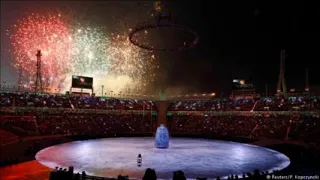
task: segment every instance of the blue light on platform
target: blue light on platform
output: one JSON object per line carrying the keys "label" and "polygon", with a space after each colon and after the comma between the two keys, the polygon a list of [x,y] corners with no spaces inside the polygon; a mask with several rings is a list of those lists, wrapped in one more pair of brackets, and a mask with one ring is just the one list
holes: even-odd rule
{"label": "blue light on platform", "polygon": [[161,126],[157,128],[155,140],[155,146],[158,148],[168,148],[169,146],[169,136],[168,129],[163,125],[159,125]]}

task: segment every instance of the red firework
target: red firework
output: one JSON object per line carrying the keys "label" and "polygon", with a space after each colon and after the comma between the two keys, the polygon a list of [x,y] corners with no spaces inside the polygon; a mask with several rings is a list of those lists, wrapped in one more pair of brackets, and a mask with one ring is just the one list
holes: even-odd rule
{"label": "red firework", "polygon": [[38,49],[40,49],[42,53],[42,77],[47,80],[51,80],[58,76],[66,70],[67,66],[67,62],[70,58],[71,39],[70,30],[68,26],[62,19],[61,14],[54,15],[50,14],[44,15],[32,14],[18,21],[18,23],[13,26],[14,29],[12,34],[10,34],[10,39],[12,40],[14,60],[14,66],[18,68],[19,67],[28,72],[30,76],[30,80],[33,80],[34,76],[36,72],[36,57],[35,55]]}

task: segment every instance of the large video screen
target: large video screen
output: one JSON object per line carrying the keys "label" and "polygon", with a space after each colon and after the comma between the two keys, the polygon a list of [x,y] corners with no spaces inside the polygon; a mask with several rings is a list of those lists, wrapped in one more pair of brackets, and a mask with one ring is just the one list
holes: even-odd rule
{"label": "large video screen", "polygon": [[232,89],[235,90],[250,89],[254,89],[254,88],[253,84],[249,83],[248,84],[245,80],[239,79],[234,79],[233,82]]}
{"label": "large video screen", "polygon": [[72,78],[72,86],[73,88],[77,88],[92,89],[93,83],[93,79],[92,77],[88,77],[73,75]]}

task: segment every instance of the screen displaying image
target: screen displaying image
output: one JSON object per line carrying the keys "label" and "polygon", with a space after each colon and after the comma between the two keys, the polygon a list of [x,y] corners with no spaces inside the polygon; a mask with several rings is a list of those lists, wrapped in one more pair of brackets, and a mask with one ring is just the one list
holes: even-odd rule
{"label": "screen displaying image", "polygon": [[72,87],[75,88],[80,88],[91,89],[93,84],[93,78],[89,77],[79,76],[73,75],[72,78]]}

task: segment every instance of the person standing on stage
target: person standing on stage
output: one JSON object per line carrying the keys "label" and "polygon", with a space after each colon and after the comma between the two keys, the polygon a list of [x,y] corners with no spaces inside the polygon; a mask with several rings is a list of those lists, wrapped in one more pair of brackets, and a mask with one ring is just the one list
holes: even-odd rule
{"label": "person standing on stage", "polygon": [[140,153],[137,158],[137,162],[139,167],[141,166],[142,162],[142,157]]}

